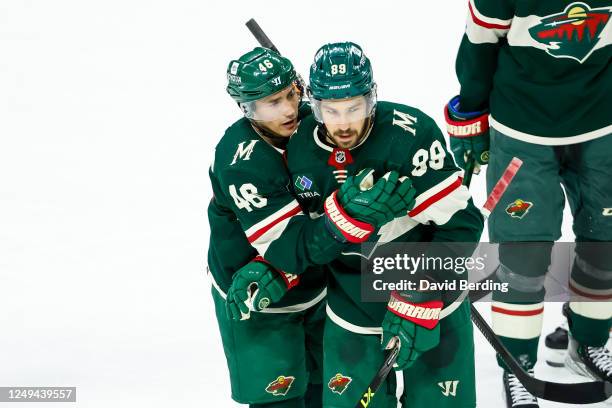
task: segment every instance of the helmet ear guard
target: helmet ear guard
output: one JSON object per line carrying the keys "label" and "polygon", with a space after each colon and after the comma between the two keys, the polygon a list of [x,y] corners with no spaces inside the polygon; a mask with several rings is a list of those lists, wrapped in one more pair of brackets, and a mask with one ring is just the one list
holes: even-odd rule
{"label": "helmet ear guard", "polygon": [[249,113],[249,108],[245,105],[247,104],[242,103],[238,103],[238,105],[241,110],[246,117]]}

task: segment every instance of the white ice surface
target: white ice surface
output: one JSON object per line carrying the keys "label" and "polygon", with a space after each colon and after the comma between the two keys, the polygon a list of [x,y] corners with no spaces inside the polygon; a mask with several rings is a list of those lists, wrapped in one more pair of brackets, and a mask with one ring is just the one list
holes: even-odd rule
{"label": "white ice surface", "polygon": [[[280,0],[217,2],[187,0],[164,1],[0,0],[0,386],[78,386],[78,402],[53,407],[232,407],[226,368],[204,270],[208,237],[206,207],[211,195],[207,172],[214,146],[226,128],[240,113],[224,92],[226,63],[256,44],[242,23],[254,16],[305,76],[315,49],[326,41],[352,40],[361,44],[373,61],[380,97],[417,106],[443,124],[442,105],[459,89],[454,74],[454,57],[464,28],[465,2],[319,1],[294,3]],[[480,407],[500,407],[500,382],[492,351],[478,337],[477,350]],[[559,323],[558,307],[551,306],[545,318],[546,331]],[[479,175],[472,184],[479,203],[484,201],[484,179]],[[548,377],[563,372],[541,368],[537,372]],[[564,239],[573,239],[566,223]],[[39,405],[21,403],[22,408]]]}

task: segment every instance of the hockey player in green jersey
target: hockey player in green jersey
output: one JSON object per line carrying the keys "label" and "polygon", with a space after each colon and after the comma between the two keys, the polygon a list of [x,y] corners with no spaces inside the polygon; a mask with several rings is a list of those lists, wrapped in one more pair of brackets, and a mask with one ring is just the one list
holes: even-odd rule
{"label": "hockey player in green jersey", "polygon": [[[353,185],[358,170],[370,167],[378,176],[392,171],[410,179],[416,190],[415,205],[408,215],[396,218],[370,237],[370,243],[426,241],[437,242],[478,242],[483,226],[483,220],[462,183],[462,172],[455,165],[440,131],[433,120],[418,109],[390,102],[377,102],[376,89],[369,60],[357,44],[346,42],[325,45],[318,50],[311,68],[308,92],[314,114],[303,120],[288,146],[288,164],[294,186],[306,178],[308,185],[296,189],[298,201],[313,217],[326,213],[329,206],[329,193],[348,184]],[[353,245],[328,264],[328,300],[324,344],[324,382],[323,407],[353,407],[363,396],[365,404],[372,397],[360,395],[384,359],[384,349],[399,339],[398,369],[403,371],[405,387],[402,400],[409,407],[475,407],[475,395],[472,329],[468,303],[450,294],[438,292],[394,292],[388,304],[362,302],[360,279],[361,260],[369,255],[359,246]],[[395,378],[389,378],[367,406],[375,408],[396,407]],[[427,276],[428,271],[420,271],[424,279],[456,279],[454,272],[445,276]],[[405,311],[417,308],[428,318],[420,319]]]}
{"label": "hockey player in green jersey", "polygon": [[[366,177],[359,192],[347,195],[342,188],[333,193],[339,204],[336,213],[314,220],[304,216],[296,200],[291,195],[290,181],[283,156],[285,145],[304,117],[310,114],[309,108],[300,106],[303,87],[290,61],[267,49],[258,48],[229,63],[227,73],[229,94],[238,104],[245,116],[228,128],[216,148],[210,175],[214,196],[208,209],[211,233],[208,257],[208,264],[214,287],[212,291],[218,322],[229,370],[233,400],[255,407],[294,408],[321,407],[321,375],[320,370],[322,327],[324,320],[325,277],[320,268],[310,266],[325,263],[336,257],[348,242],[362,242],[377,227],[410,209],[410,201],[397,200],[398,194],[410,198],[411,186],[390,175],[375,182]],[[257,281],[247,284],[245,276]],[[360,214],[361,222],[350,216]],[[392,191],[395,199],[390,201]]]}
{"label": "hockey player in green jersey", "polygon": [[[490,190],[510,159],[515,155],[523,161],[522,168],[504,195],[510,200],[494,210],[489,219],[490,240],[500,243],[500,266],[497,271],[498,278],[509,283],[511,290],[506,294],[494,293],[492,309],[493,328],[509,350],[530,370],[535,365],[544,307],[544,276],[551,262],[552,243],[559,238],[565,198],[562,185],[569,200],[576,240],[576,257],[571,271],[570,290],[583,298],[574,298],[564,310],[568,318],[570,337],[565,363],[572,370],[595,379],[612,380],[612,357],[605,346],[612,321],[612,259],[602,242],[612,241],[612,185],[610,178],[612,139],[612,7],[610,0],[564,1],[550,0],[470,0],[466,30],[457,55],[456,68],[461,87],[460,94],[447,105],[446,113],[452,149],[458,162],[464,167],[466,158],[474,157],[480,165],[488,164],[486,185]],[[503,381],[507,407],[536,408],[539,402],[505,369]]]}

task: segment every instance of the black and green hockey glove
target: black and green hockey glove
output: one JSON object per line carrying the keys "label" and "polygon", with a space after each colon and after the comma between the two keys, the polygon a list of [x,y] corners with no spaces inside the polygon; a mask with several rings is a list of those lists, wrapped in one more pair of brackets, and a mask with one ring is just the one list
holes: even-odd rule
{"label": "black and green hockey glove", "polygon": [[450,143],[453,154],[458,165],[465,170],[467,166],[467,158],[473,158],[476,162],[477,166],[474,173],[478,173],[480,166],[488,164],[489,158],[489,147],[490,143],[488,118],[489,114],[488,110],[476,112],[464,112],[460,111],[459,96],[454,96],[445,107],[445,117],[447,124],[447,131],[450,137]]}
{"label": "black and green hockey glove", "polygon": [[325,213],[328,217],[327,225],[334,235],[352,243],[364,242],[374,230],[397,217],[405,215],[414,207],[414,197],[416,192],[409,178],[405,177],[400,178],[398,173],[394,171],[388,172],[374,183],[373,178],[374,169],[363,169],[355,176],[348,177],[338,190],[328,197],[324,205]]}
{"label": "black and green hockey glove", "polygon": [[228,291],[226,299],[226,310],[229,318],[235,320],[243,320],[250,319],[250,311],[261,311],[267,307],[272,303],[277,302],[286,294],[288,290],[295,286],[299,283],[299,277],[279,270],[267,263],[262,257],[259,256],[251,262],[245,265],[234,274],[232,283]]}
{"label": "black and green hockey glove", "polygon": [[398,370],[403,370],[411,366],[421,354],[432,349],[438,345],[440,340],[439,317],[443,305],[439,292],[401,292],[393,291],[391,296],[382,325],[383,332],[381,346],[383,350],[393,348],[399,340],[399,352],[396,362]]}

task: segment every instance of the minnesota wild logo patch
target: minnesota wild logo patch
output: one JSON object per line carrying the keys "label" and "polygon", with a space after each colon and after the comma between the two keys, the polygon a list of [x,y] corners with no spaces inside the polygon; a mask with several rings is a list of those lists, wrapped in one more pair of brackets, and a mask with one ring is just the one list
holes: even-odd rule
{"label": "minnesota wild logo patch", "polygon": [[586,3],[576,2],[567,6],[563,12],[542,17],[539,24],[529,29],[529,33],[533,39],[546,46],[546,52],[550,55],[557,58],[570,58],[582,63],[587,59],[600,39],[601,33],[609,22],[612,8],[608,7],[591,9]]}
{"label": "minnesota wild logo patch", "polygon": [[292,376],[279,376],[277,379],[268,384],[265,391],[275,396],[284,396],[287,394],[296,378]]}
{"label": "minnesota wild logo patch", "polygon": [[533,205],[532,202],[525,201],[521,199],[518,199],[508,205],[505,212],[513,218],[521,219],[525,216]]}
{"label": "minnesota wild logo patch", "polygon": [[352,381],[352,378],[344,376],[338,372],[334,377],[332,377],[328,383],[328,386],[331,391],[340,395],[344,392]]}

